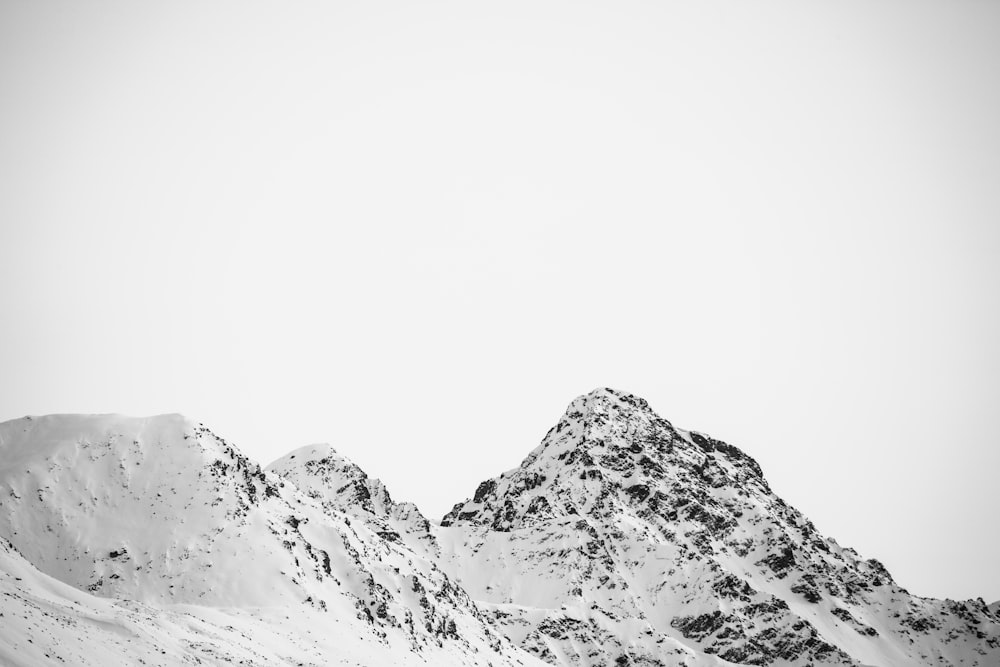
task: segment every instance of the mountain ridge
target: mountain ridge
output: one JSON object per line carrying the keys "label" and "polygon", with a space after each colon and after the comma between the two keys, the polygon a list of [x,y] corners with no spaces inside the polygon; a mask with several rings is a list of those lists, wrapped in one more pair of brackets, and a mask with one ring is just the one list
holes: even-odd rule
{"label": "mountain ridge", "polygon": [[[911,596],[897,586],[883,565],[819,535],[812,523],[773,493],[756,461],[735,447],[698,432],[679,429],[657,415],[642,398],[601,387],[572,401],[559,422],[518,467],[479,484],[471,498],[457,505],[442,519],[442,526],[463,528],[470,534],[464,545],[489,542],[504,558],[469,549],[454,560],[466,562],[463,580],[476,599],[489,598],[493,603],[548,608],[553,614],[537,626],[545,650],[566,655],[570,643],[591,642],[588,652],[575,654],[576,662],[626,660],[656,663],[657,643],[631,639],[608,651],[613,642],[590,629],[574,636],[551,630],[564,608],[598,606],[623,616],[650,619],[647,630],[700,646],[701,650],[737,663],[764,664],[804,656],[816,664],[915,664],[938,649],[919,633],[968,615],[974,619],[961,631],[992,642],[987,651],[996,656],[997,643],[973,627],[988,620],[984,603],[933,604]],[[507,560],[510,580],[528,579],[541,583],[532,591],[471,585],[476,570],[491,571]],[[712,595],[687,595],[691,581]],[[556,536],[568,546],[555,552],[548,546]],[[536,590],[548,591],[542,600]]]}
{"label": "mountain ridge", "polygon": [[[99,599],[146,604],[152,611],[142,619],[144,628],[180,604],[197,624],[209,616],[208,632],[228,636],[225,628],[256,610],[289,609],[299,616],[311,609],[305,626],[336,622],[400,655],[434,654],[446,664],[516,664],[522,654],[481,619],[477,607],[436,565],[400,542],[385,539],[370,526],[333,507],[323,507],[283,478],[268,472],[201,424],[176,416],[149,419],[99,416],[10,422],[0,425],[0,454],[17,465],[5,466],[0,477],[0,538],[43,575]],[[197,642],[173,656],[179,663],[213,659],[246,655],[239,647]],[[21,600],[28,610],[37,606],[33,590],[20,590],[3,600]],[[272,631],[288,631],[280,618],[266,622]],[[23,637],[13,637],[10,644],[24,647]],[[219,631],[216,616],[225,616]]]}
{"label": "mountain ridge", "polygon": [[[603,387],[573,399],[558,422],[518,466],[482,483],[438,523],[427,520],[414,503],[394,501],[385,485],[327,444],[306,445],[263,467],[199,423],[174,413],[146,418],[107,415],[24,418],[0,424],[0,532],[7,564],[32,576],[2,579],[4,607],[32,620],[0,634],[0,655],[13,655],[44,622],[35,611],[46,605],[72,628],[74,604],[127,617],[135,637],[154,637],[157,623],[177,634],[169,662],[245,660],[254,665],[288,661],[322,665],[336,655],[353,665],[432,659],[439,664],[677,665],[812,665],[993,664],[1000,659],[1000,616],[982,600],[944,601],[912,596],[897,585],[883,565],[820,535],[810,521],[772,492],[758,463],[740,449],[700,432],[676,428],[637,396]],[[228,624],[290,647],[286,656],[246,653]],[[361,635],[358,643],[335,648],[306,638],[301,628],[320,634],[332,622]],[[153,643],[116,643],[123,655],[152,655]],[[55,587],[75,603],[45,602],[37,592]],[[184,619],[216,639],[205,643],[184,630]],[[66,645],[90,645],[68,630]],[[253,609],[287,610],[278,616]]]}

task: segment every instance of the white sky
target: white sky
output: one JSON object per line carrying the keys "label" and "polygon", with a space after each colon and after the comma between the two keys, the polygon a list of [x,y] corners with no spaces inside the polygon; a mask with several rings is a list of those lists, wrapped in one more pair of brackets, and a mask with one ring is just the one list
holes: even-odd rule
{"label": "white sky", "polygon": [[730,441],[758,459],[774,489],[837,540],[885,563],[901,584],[923,596],[1000,598],[998,398],[1000,382],[1000,2],[635,2],[333,0],[315,3],[3,2],[0,15],[0,419],[55,412],[185,412],[265,463],[302,444],[326,440],[436,519],[480,482],[520,463],[576,395],[605,384],[644,396],[667,420]]}

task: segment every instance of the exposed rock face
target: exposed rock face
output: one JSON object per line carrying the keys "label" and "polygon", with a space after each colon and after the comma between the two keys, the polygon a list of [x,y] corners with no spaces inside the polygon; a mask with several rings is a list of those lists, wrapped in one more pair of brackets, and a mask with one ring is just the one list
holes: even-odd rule
{"label": "exposed rock face", "polygon": [[684,645],[738,664],[852,665],[955,664],[1000,664],[1000,627],[981,601],[957,602],[920,599],[899,588],[879,561],[865,559],[818,534],[811,522],[771,492],[757,462],[735,447],[699,433],[682,431],[654,413],[643,399],[609,389],[599,389],[573,401],[562,418],[518,468],[479,485],[472,499],[458,505],[442,519],[441,542],[448,545],[446,562],[474,599],[486,601],[524,647],[547,661],[560,664],[612,664],[622,658],[629,664],[674,664],[663,658],[663,646]]}
{"label": "exposed rock face", "polygon": [[0,423],[0,663],[165,664],[542,665],[713,667],[737,665],[813,666],[1000,665],[1000,613],[996,604],[915,598],[895,584],[884,567],[818,534],[809,521],[771,492],[758,464],[739,449],[700,433],[682,431],[655,414],[641,398],[602,388],[577,399],[519,467],[480,484],[436,526],[412,504],[394,502],[385,486],[327,445],[304,446],[263,469],[203,426],[175,414],[141,420],[114,416],[54,416]]}

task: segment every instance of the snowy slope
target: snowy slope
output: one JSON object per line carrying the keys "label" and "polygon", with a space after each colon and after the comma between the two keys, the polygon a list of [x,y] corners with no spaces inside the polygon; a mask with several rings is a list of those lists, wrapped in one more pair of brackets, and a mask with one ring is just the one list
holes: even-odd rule
{"label": "snowy slope", "polygon": [[895,584],[880,562],[864,559],[818,534],[809,521],[771,492],[757,463],[736,448],[701,434],[682,431],[655,414],[642,399],[609,389],[599,389],[573,401],[560,421],[520,466],[480,485],[471,499],[457,505],[444,519],[438,533],[445,566],[475,599],[489,604],[512,638],[547,661],[562,664],[678,664],[663,647],[681,645],[743,664],[845,665],[1000,664],[1000,625],[981,600],[961,602],[930,600],[912,596]]}
{"label": "snowy slope", "polygon": [[[243,607],[217,608],[193,605],[154,606],[134,601],[102,598],[79,590],[42,573],[25,561],[6,540],[0,540],[0,664],[13,667],[41,665],[92,665],[96,667],[126,664],[173,665],[298,665],[316,667],[332,664],[360,666],[379,665],[428,665],[423,655],[409,651],[407,646],[389,643],[371,634],[366,623],[352,617],[332,617],[303,606],[264,608]],[[449,656],[433,655],[442,664],[463,664],[460,653]]]}
{"label": "snowy slope", "polygon": [[[0,536],[34,568],[52,579],[103,598],[133,601],[153,626],[161,621],[157,611],[187,605],[197,617],[214,608],[233,610],[256,637],[256,625],[270,626],[262,632],[281,634],[283,628],[350,628],[348,632],[389,648],[391,654],[420,654],[438,664],[517,664],[526,657],[493,631],[470,598],[430,561],[345,514],[326,508],[285,480],[262,469],[203,426],[175,414],[138,420],[114,415],[58,416],[17,420],[0,425]],[[304,615],[307,620],[286,622]]]}
{"label": "snowy slope", "polygon": [[653,413],[644,400],[606,388],[578,398],[521,466],[483,483],[437,525],[427,520],[412,503],[395,502],[384,485],[326,444],[299,448],[264,469],[202,425],[175,414],[141,419],[110,415],[57,415],[0,423],[0,664],[496,665],[617,665],[719,667],[730,665],[982,665],[1000,665],[1000,611],[980,600],[959,602],[917,598],[896,585],[884,567],[818,534],[809,521],[771,492],[757,463],[737,449],[701,434],[682,431]]}

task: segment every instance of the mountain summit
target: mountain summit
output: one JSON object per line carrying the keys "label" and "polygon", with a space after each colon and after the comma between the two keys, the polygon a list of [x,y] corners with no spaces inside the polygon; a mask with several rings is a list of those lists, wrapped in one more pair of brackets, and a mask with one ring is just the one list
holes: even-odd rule
{"label": "mountain summit", "polygon": [[473,598],[489,604],[498,621],[529,650],[548,661],[575,664],[672,664],[691,649],[739,664],[851,665],[986,664],[1000,661],[1000,625],[982,601],[959,602],[930,600],[908,595],[877,560],[866,560],[819,534],[811,522],[772,493],[757,462],[737,448],[709,436],[677,428],[653,412],[643,398],[602,387],[574,400],[556,425],[517,468],[479,484],[472,498],[456,505],[441,522],[456,574]]}
{"label": "mountain summit", "polygon": [[757,462],[737,448],[701,433],[676,428],[639,397],[603,387],[574,400],[552,429],[518,467],[483,482],[437,524],[428,521],[412,503],[394,501],[385,485],[327,444],[298,448],[264,469],[205,426],[176,414],[137,419],[113,415],[57,415],[0,423],[0,662],[19,665],[141,663],[154,664],[541,665],[701,667],[736,665],[815,666],[1000,665],[1000,615],[981,600],[941,601],[913,596],[896,584],[884,566],[819,534],[810,521],[772,492]]}
{"label": "mountain summit", "polygon": [[725,484],[768,491],[758,464],[738,449],[702,435],[679,430],[651,410],[644,399],[602,387],[574,400],[556,425],[516,469],[479,485],[472,500],[457,504],[441,523],[446,526],[461,522],[490,526],[495,530],[510,530],[544,520],[577,515],[602,516],[621,511],[636,512],[635,501],[645,501],[654,512],[669,501],[661,483],[668,481],[674,495],[702,487],[701,481],[709,478],[716,489]]}

